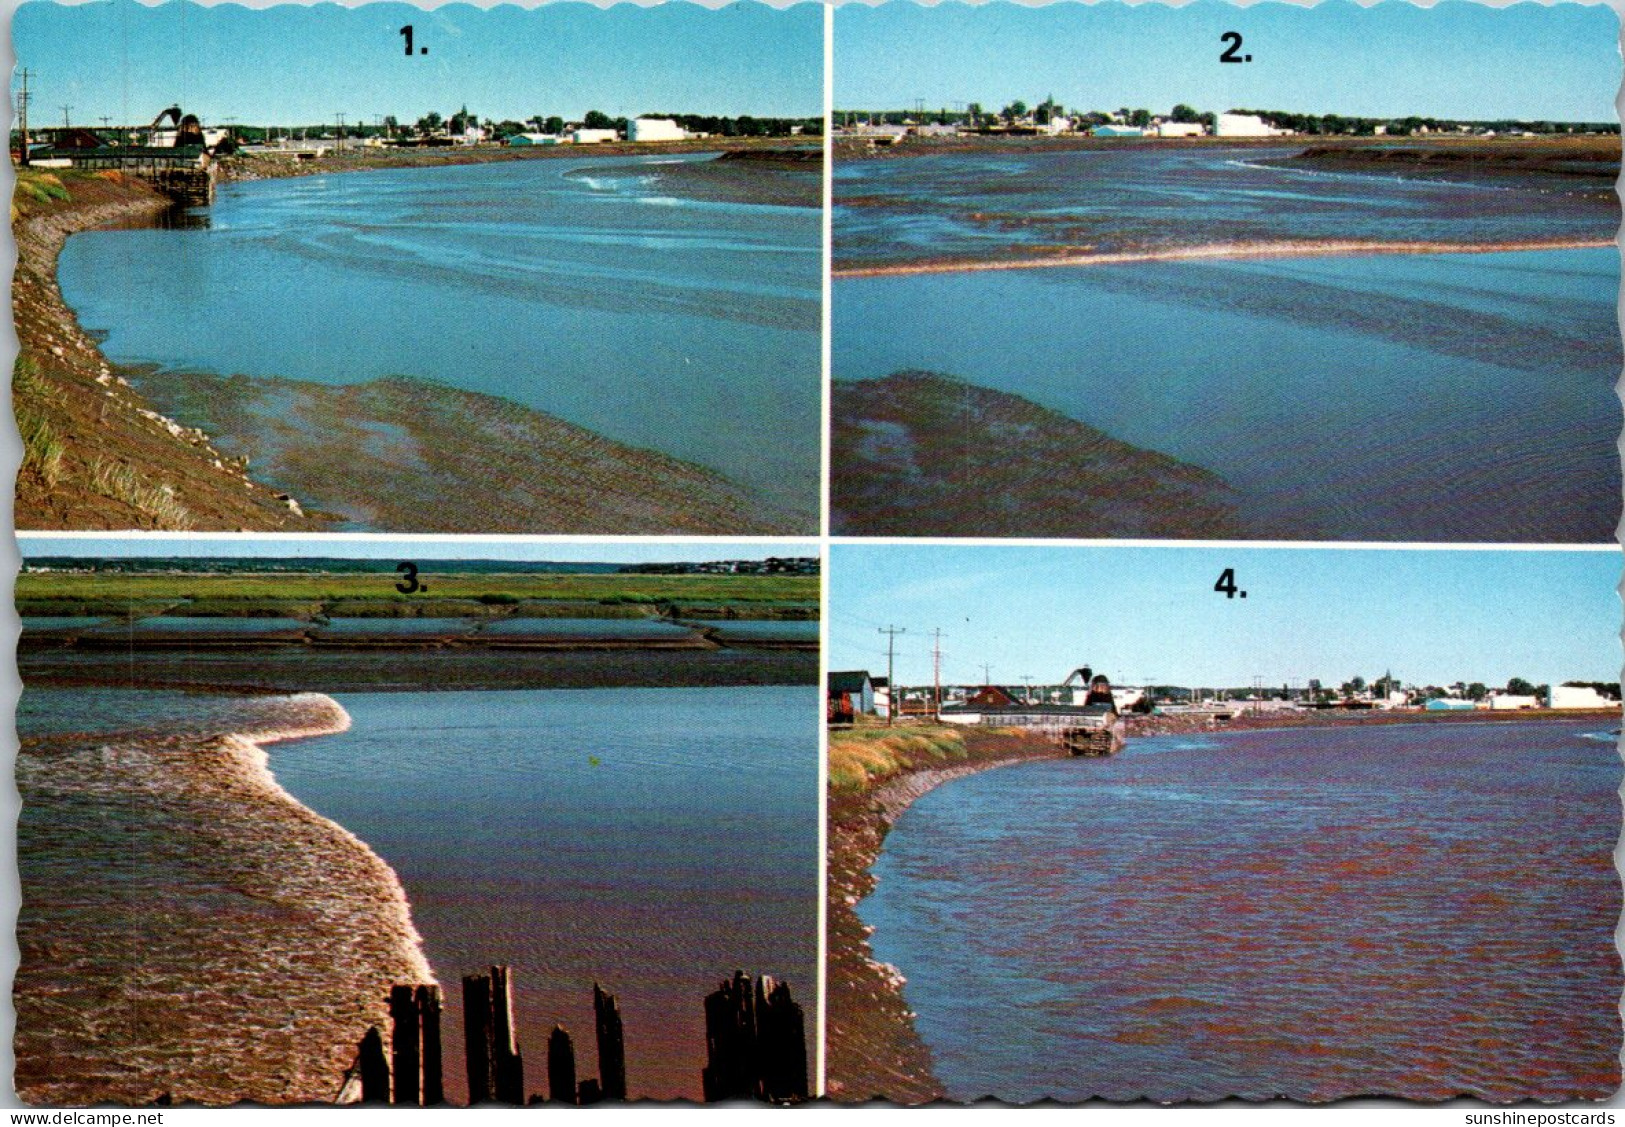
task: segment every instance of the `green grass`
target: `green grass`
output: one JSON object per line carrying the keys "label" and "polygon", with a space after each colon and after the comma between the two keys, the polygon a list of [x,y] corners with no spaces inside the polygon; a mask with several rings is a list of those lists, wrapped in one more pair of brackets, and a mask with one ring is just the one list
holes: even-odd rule
{"label": "green grass", "polygon": [[53,486],[60,482],[66,450],[65,442],[43,415],[31,407],[21,407],[16,412],[17,425],[24,445],[23,468],[37,473],[47,486]]}
{"label": "green grass", "polygon": [[71,195],[59,176],[54,173],[28,169],[18,169],[17,173],[16,194],[41,204],[48,204],[54,200],[70,201]]}
{"label": "green grass", "polygon": [[41,375],[38,362],[32,355],[20,354],[14,366],[12,389],[14,399],[18,397],[43,397],[52,394],[53,388]]}
{"label": "green grass", "polygon": [[857,728],[829,733],[829,787],[833,793],[855,793],[912,768],[964,760],[967,755],[963,730],[946,726]]}
{"label": "green grass", "polygon": [[268,599],[246,600],[204,598],[176,606],[175,612],[190,617],[245,617],[294,618],[308,621],[322,615],[323,603],[309,600],[287,599]]}
{"label": "green grass", "polygon": [[391,567],[375,573],[82,574],[30,573],[18,576],[16,593],[19,604],[51,602],[85,608],[82,613],[119,614],[131,602],[207,606],[211,614],[258,614],[252,607],[319,604],[325,617],[454,617],[514,615],[563,618],[642,618],[673,602],[737,608],[744,616],[784,603],[802,603],[817,597],[817,576],[684,576],[592,574],[507,575],[419,573],[427,592],[403,595],[393,590],[400,577]]}
{"label": "green grass", "polygon": [[338,599],[324,603],[324,616],[330,618],[389,618],[396,619],[419,618],[496,617],[508,613],[505,607],[494,607],[478,599],[457,598],[417,595],[409,596],[396,593],[389,596],[369,599]]}

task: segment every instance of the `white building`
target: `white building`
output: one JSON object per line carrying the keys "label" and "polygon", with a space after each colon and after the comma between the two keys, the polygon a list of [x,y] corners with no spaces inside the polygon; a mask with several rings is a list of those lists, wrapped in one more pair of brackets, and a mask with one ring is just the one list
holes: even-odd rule
{"label": "white building", "polygon": [[1563,710],[1610,710],[1620,708],[1620,703],[1610,699],[1589,686],[1554,685],[1551,690],[1549,708]]}
{"label": "white building", "polygon": [[1540,699],[1534,696],[1517,695],[1500,692],[1491,694],[1488,700],[1488,705],[1491,711],[1534,709],[1540,707]]}
{"label": "white building", "polygon": [[1201,136],[1206,135],[1206,127],[1199,123],[1186,123],[1166,121],[1158,123],[1155,127],[1155,134],[1159,137],[1170,138]]}
{"label": "white building", "polygon": [[616,141],[619,136],[615,129],[600,129],[578,128],[569,134],[571,141],[576,144],[610,143]]}
{"label": "white building", "polygon": [[680,141],[687,138],[686,130],[672,119],[646,118],[638,118],[628,122],[627,141],[642,143]]}
{"label": "white building", "polygon": [[1217,137],[1243,138],[1272,137],[1285,135],[1286,131],[1277,129],[1266,124],[1259,115],[1247,114],[1223,113],[1218,115],[1215,133]]}

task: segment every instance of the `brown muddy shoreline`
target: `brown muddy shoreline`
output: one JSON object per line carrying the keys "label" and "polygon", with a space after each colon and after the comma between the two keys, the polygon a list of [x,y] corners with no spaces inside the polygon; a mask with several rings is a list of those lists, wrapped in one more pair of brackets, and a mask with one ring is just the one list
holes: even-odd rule
{"label": "brown muddy shoreline", "polygon": [[[1016,763],[1067,757],[1065,752],[1049,741],[988,729],[966,731],[967,761],[906,771],[865,791],[828,794],[828,869],[826,895],[826,1097],[841,1103],[879,1099],[898,1104],[921,1104],[944,1099],[943,1089],[932,1073],[930,1053],[920,1039],[901,991],[905,980],[898,969],[875,962],[868,941],[869,931],[857,916],[856,907],[877,884],[871,870],[893,825],[915,800],[948,781]],[[1187,716],[1128,716],[1129,738],[1190,733],[1443,723],[1514,723],[1557,719],[1620,725],[1620,711],[1585,712],[1553,711],[1438,713],[1352,712],[1327,710],[1300,714],[1244,713],[1227,722]]]}

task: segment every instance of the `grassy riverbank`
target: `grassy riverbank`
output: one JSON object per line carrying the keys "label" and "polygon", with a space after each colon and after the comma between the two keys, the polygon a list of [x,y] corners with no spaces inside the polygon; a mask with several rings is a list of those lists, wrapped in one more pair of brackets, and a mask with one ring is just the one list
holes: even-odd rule
{"label": "grassy riverbank", "polygon": [[70,234],[108,224],[149,222],[172,205],[142,182],[111,173],[21,171],[11,211],[18,258],[12,289],[13,313],[20,351],[13,376],[13,407],[24,442],[24,458],[16,480],[15,519],[18,529],[211,529],[257,531],[304,531],[323,527],[325,522],[293,512],[274,490],[250,478],[242,461],[224,456],[207,434],[162,416],[104,356],[64,303],[55,275],[58,255]]}
{"label": "grassy riverbank", "polygon": [[857,729],[831,732],[829,754],[827,912],[826,929],[826,1085],[829,1098],[847,1103],[879,1098],[914,1105],[943,1097],[931,1070],[930,1054],[918,1036],[902,995],[903,978],[896,968],[877,963],[855,906],[876,886],[871,869],[894,822],[915,799],[948,780],[1009,763],[1064,755],[1052,741],[1011,731],[936,725],[909,725],[891,729]]}

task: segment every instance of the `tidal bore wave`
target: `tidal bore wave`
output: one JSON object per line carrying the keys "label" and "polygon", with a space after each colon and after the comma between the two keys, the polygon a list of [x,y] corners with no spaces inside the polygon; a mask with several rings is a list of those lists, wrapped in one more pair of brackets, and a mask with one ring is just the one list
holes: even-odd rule
{"label": "tidal bore wave", "polygon": [[388,986],[433,981],[402,887],[393,870],[356,836],[294,800],[267,768],[267,744],[343,732],[351,721],[338,702],[320,693],[244,699],[232,726],[205,733],[178,714],[166,734],[155,717],[131,717],[140,732],[24,736],[16,775],[24,806],[19,823],[19,864],[24,899],[17,926],[21,957],[15,985],[17,1091],[29,1103],[266,1102],[332,1101],[367,1026],[384,1023]]}
{"label": "tidal bore wave", "polygon": [[880,266],[854,266],[833,270],[833,278],[867,278],[1110,265],[1149,262],[1390,255],[1483,254],[1523,251],[1596,249],[1615,246],[1612,241],[1599,239],[1531,240],[1488,242],[1337,240],[1242,242],[1124,251],[1096,251],[1086,248],[1076,253],[1004,259],[955,259]]}

